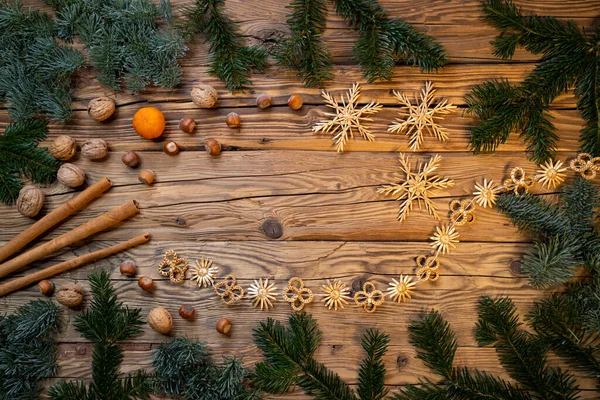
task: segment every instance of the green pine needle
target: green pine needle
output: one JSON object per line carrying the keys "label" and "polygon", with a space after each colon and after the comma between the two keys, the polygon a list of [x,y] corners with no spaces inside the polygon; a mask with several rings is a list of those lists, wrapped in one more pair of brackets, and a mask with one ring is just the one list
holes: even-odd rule
{"label": "green pine needle", "polygon": [[45,138],[47,129],[45,121],[36,119],[30,119],[10,124],[6,127],[4,134],[0,136],[0,201],[7,204],[11,204],[18,198],[19,192],[22,187],[21,177],[25,177],[37,183],[48,184],[54,181],[59,167],[61,163],[52,157],[45,148],[40,148],[36,145]]}
{"label": "green pine needle", "polygon": [[49,391],[49,397],[53,400],[83,400],[104,399],[119,400],[148,399],[152,389],[148,375],[143,370],[128,374],[121,380],[120,366],[123,358],[122,350],[118,342],[130,339],[141,332],[141,327],[144,323],[141,317],[141,309],[129,309],[117,301],[117,297],[110,281],[110,275],[105,271],[91,274],[89,278],[93,299],[90,307],[82,312],[75,320],[75,328],[85,339],[94,341],[94,348],[92,356],[92,381],[87,388],[83,382],[66,382],[62,381],[52,386]]}
{"label": "green pine needle", "polygon": [[284,39],[277,47],[275,53],[279,65],[292,70],[296,70],[298,75],[307,87],[322,87],[324,81],[333,79],[332,67],[333,62],[328,50],[322,42],[321,37],[326,22],[327,8],[325,0],[295,0],[288,6],[292,11],[288,16],[287,23],[291,32],[290,36]]}
{"label": "green pine needle", "polygon": [[436,71],[446,64],[446,56],[444,48],[430,37],[421,32],[406,22],[388,17],[386,10],[382,8],[377,0],[333,0],[337,14],[344,18],[347,24],[359,31],[361,36],[357,41],[353,48],[354,57],[357,59],[365,77],[370,82],[377,80],[391,80],[396,61],[402,60],[407,64],[420,67],[421,71],[428,72]]}
{"label": "green pine needle", "polygon": [[357,393],[360,399],[366,399],[381,400],[386,398],[389,391],[385,386],[385,381],[386,369],[383,361],[383,357],[387,351],[388,345],[390,340],[388,335],[373,329],[368,329],[365,334],[361,342],[361,345],[366,354],[360,365],[358,379],[358,386]]}
{"label": "green pine needle", "polygon": [[557,149],[558,135],[548,112],[551,104],[556,97],[573,87],[586,125],[581,132],[582,150],[600,156],[599,102],[598,69],[600,58],[595,45],[600,37],[598,27],[592,35],[587,35],[571,21],[562,21],[553,17],[530,15],[525,17],[511,0],[482,0],[484,19],[501,32],[493,43],[496,57],[510,60],[519,46],[536,55],[542,55],[541,62],[522,83],[513,86],[504,81],[489,81],[476,86],[466,97],[467,111],[480,119],[481,123],[471,129],[471,147],[474,152],[490,152],[506,141],[512,132],[518,132],[525,141],[532,160],[540,164],[555,157]]}
{"label": "green pine needle", "polygon": [[240,90],[245,86],[253,84],[250,78],[253,69],[262,72],[267,66],[265,51],[257,46],[243,46],[236,24],[229,19],[224,11],[224,0],[195,0],[194,5],[185,7],[183,14],[187,17],[180,25],[180,29],[186,38],[190,38],[198,34],[202,34],[210,44],[209,49],[211,56],[209,74],[215,76],[225,83],[226,87],[232,92]]}

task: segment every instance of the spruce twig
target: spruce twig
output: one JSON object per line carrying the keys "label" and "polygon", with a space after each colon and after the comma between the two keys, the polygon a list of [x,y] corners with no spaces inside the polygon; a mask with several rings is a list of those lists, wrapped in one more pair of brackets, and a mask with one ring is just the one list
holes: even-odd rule
{"label": "spruce twig", "polygon": [[0,136],[0,201],[11,205],[17,198],[22,185],[21,176],[26,177],[37,183],[47,184],[54,181],[60,163],[49,154],[46,149],[37,147],[38,142],[46,138],[46,122],[36,119],[30,119],[15,123],[11,123],[6,128],[4,134]]}
{"label": "spruce twig", "polygon": [[322,87],[324,81],[333,79],[332,68],[333,62],[328,50],[322,42],[321,37],[326,22],[327,8],[325,0],[295,0],[288,6],[292,11],[288,16],[287,23],[291,32],[290,36],[284,39],[276,48],[275,56],[280,65],[291,70],[296,70],[298,75],[306,86],[313,87]]}
{"label": "spruce twig", "polygon": [[143,370],[128,374],[121,381],[119,369],[123,358],[122,350],[118,342],[129,339],[142,332],[141,327],[144,323],[141,317],[141,309],[130,309],[118,302],[114,289],[111,285],[109,275],[105,270],[100,273],[92,273],[89,278],[93,299],[90,308],[83,311],[75,320],[75,329],[86,339],[94,342],[94,348],[92,356],[92,381],[87,388],[83,382],[69,381],[62,381],[52,386],[49,391],[49,395],[52,400],[93,400],[107,399],[116,400],[147,399],[151,391],[149,378]]}
{"label": "spruce twig", "polygon": [[600,37],[598,27],[592,35],[587,35],[571,21],[562,21],[549,16],[523,15],[512,0],[482,0],[484,19],[493,26],[500,30],[500,34],[493,43],[495,50],[495,55],[503,59],[511,59],[518,45],[530,52],[542,56],[541,62],[523,82],[517,85],[511,85],[505,80],[488,81],[475,87],[466,97],[468,111],[483,121],[471,129],[471,147],[476,152],[494,151],[500,144],[505,143],[511,132],[518,131],[527,144],[527,150],[532,152],[531,159],[538,163],[552,159],[556,153],[558,136],[548,111],[551,103],[559,95],[574,86],[579,108],[587,125],[581,132],[582,151],[600,156],[600,131],[597,124],[599,111],[597,70],[600,59],[596,43]]}
{"label": "spruce twig", "polygon": [[377,0],[333,0],[338,15],[345,19],[348,25],[359,30],[361,36],[357,41],[353,48],[354,57],[358,60],[365,77],[370,82],[377,80],[391,80],[395,62],[401,59],[407,64],[420,67],[422,71],[429,72],[436,71],[446,63],[446,56],[444,48],[430,37],[421,32],[406,22],[388,17],[386,10],[381,7]]}
{"label": "spruce twig", "polygon": [[360,399],[364,399],[381,400],[386,398],[389,391],[385,386],[385,379],[386,369],[383,361],[383,357],[387,351],[388,345],[390,340],[388,336],[374,329],[368,329],[365,334],[360,344],[367,355],[360,364],[358,379],[358,386],[357,393]]}
{"label": "spruce twig", "polygon": [[194,5],[185,8],[184,12],[186,19],[180,24],[180,28],[186,38],[190,38],[197,34],[202,34],[210,44],[209,49],[211,56],[209,74],[219,78],[232,93],[252,83],[250,76],[253,69],[261,72],[267,67],[266,54],[259,46],[244,46],[240,38],[236,24],[229,19],[224,11],[224,0],[195,0]]}

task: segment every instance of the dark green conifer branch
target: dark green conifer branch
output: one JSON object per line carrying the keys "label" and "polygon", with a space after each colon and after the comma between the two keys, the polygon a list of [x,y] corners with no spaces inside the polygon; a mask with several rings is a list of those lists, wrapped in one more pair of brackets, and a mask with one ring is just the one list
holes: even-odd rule
{"label": "dark green conifer branch", "polygon": [[258,398],[246,385],[249,375],[249,371],[241,365],[240,360],[235,358],[225,359],[222,365],[218,365],[209,354],[208,350],[203,343],[193,341],[186,338],[178,337],[171,342],[162,344],[158,349],[154,351],[152,364],[155,368],[154,378],[156,395],[177,396],[186,400],[219,400],[242,399],[248,400]]}
{"label": "dark green conifer branch", "polygon": [[333,79],[332,69],[333,63],[328,50],[321,40],[321,36],[326,24],[327,7],[325,0],[295,0],[288,6],[292,11],[288,16],[287,23],[291,32],[290,36],[284,39],[276,48],[275,55],[279,65],[291,70],[295,70],[306,86],[313,87],[322,87],[324,81]]}
{"label": "dark green conifer branch", "polygon": [[560,196],[559,204],[544,200],[540,197],[529,194],[518,196],[507,194],[499,197],[497,207],[503,213],[521,230],[526,230],[537,240],[533,247],[527,251],[522,260],[521,268],[531,279],[531,284],[537,288],[547,288],[553,285],[564,283],[573,276],[577,268],[584,267],[590,270],[597,270],[600,266],[600,236],[594,225],[594,220],[600,216],[600,191],[592,182],[580,177],[578,177],[570,183],[564,186]]}
{"label": "dark green conifer branch", "polygon": [[518,132],[527,144],[527,150],[532,152],[531,159],[539,163],[552,159],[556,151],[558,136],[548,111],[552,102],[556,97],[574,86],[579,108],[587,124],[581,134],[582,150],[600,156],[600,130],[597,122],[600,109],[598,99],[598,64],[600,60],[598,49],[598,28],[593,35],[586,35],[571,21],[562,21],[552,17],[524,16],[511,0],[482,0],[484,19],[502,32],[493,43],[496,57],[511,59],[518,45],[534,54],[543,56],[540,63],[522,83],[513,86],[503,80],[485,82],[477,86],[466,96],[467,110],[483,122],[471,129],[471,146],[474,152],[490,152],[506,141],[512,132]]}
{"label": "dark green conifer branch", "polygon": [[105,270],[100,273],[94,273],[89,276],[90,285],[93,297],[91,307],[82,312],[75,320],[75,329],[86,339],[94,342],[94,348],[92,356],[92,381],[86,389],[85,382],[69,381],[62,381],[52,386],[49,391],[49,397],[53,400],[87,400],[104,399],[119,400],[148,399],[151,391],[151,385],[148,375],[141,370],[127,375],[120,380],[120,367],[123,357],[122,350],[118,342],[130,339],[142,331],[141,327],[144,323],[141,317],[141,309],[130,309],[118,302],[114,289],[111,285],[109,275]]}
{"label": "dark green conifer branch", "polygon": [[60,37],[69,42],[77,35],[86,45],[90,62],[98,71],[98,80],[115,91],[121,91],[125,86],[135,93],[145,90],[146,86],[152,85],[170,89],[177,85],[182,77],[177,59],[185,55],[187,49],[180,35],[175,30],[159,28],[161,23],[170,16],[170,3],[162,0],[159,7],[149,0],[129,1],[113,0],[46,0],[57,12],[56,18]]}
{"label": "dark green conifer branch", "polygon": [[428,378],[420,379],[419,385],[409,385],[393,396],[395,400],[412,400],[416,399],[435,400],[525,400],[532,399],[527,393],[507,382],[490,374],[472,369],[453,366],[457,345],[455,335],[450,326],[437,311],[431,311],[418,320],[412,321],[409,328],[411,342],[417,349],[417,357],[423,361],[425,365],[439,375],[441,380],[436,382]]}
{"label": "dark green conifer branch", "polygon": [[446,56],[444,48],[430,37],[421,32],[411,25],[403,21],[391,18],[387,14],[386,10],[382,8],[377,0],[333,0],[338,14],[345,19],[348,25],[359,30],[361,36],[357,41],[353,48],[354,57],[358,60],[365,77],[370,82],[377,80],[391,80],[394,66],[397,60],[402,60],[407,64],[419,66],[421,70],[427,72],[436,71],[446,63]]}
{"label": "dark green conifer branch", "polygon": [[228,18],[224,11],[224,0],[195,0],[194,5],[185,8],[186,19],[180,27],[186,38],[190,38],[197,34],[202,34],[210,44],[209,49],[211,56],[209,74],[219,78],[232,93],[252,83],[250,76],[253,69],[261,72],[267,67],[265,51],[257,46],[243,46],[236,24]]}
{"label": "dark green conifer branch", "polygon": [[47,117],[57,121],[64,122],[71,117],[71,97],[72,75],[84,62],[82,54],[69,46],[59,45],[55,39],[57,26],[47,14],[31,10],[23,10],[19,2],[0,2],[0,74],[0,101],[6,102],[10,116],[16,122],[35,117]]}
{"label": "dark green conifer branch", "polygon": [[10,124],[6,127],[4,134],[0,136],[0,201],[11,205],[18,197],[19,192],[22,187],[21,176],[26,177],[37,183],[47,184],[54,181],[60,163],[49,154],[45,148],[38,148],[37,143],[45,139],[47,130],[45,121],[35,119],[30,119]]}
{"label": "dark green conifer branch", "polygon": [[389,391],[385,386],[385,381],[386,369],[383,361],[383,357],[387,351],[389,341],[389,337],[383,333],[373,329],[368,329],[361,341],[361,345],[367,356],[362,361],[359,369],[357,395],[361,399],[382,400],[386,398]]}
{"label": "dark green conifer branch", "polygon": [[40,382],[55,375],[57,371],[57,345],[51,335],[59,331],[59,314],[57,306],[49,301],[36,300],[28,303],[18,309],[14,314],[0,317],[0,400],[34,400],[38,398],[41,387]]}

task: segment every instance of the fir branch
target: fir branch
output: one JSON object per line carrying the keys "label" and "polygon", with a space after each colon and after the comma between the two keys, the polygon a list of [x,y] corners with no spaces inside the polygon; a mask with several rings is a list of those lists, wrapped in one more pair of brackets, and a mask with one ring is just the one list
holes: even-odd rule
{"label": "fir branch", "polygon": [[83,311],[75,320],[75,328],[84,338],[95,342],[92,357],[92,381],[86,389],[84,382],[60,382],[52,386],[49,391],[49,395],[52,400],[83,399],[112,399],[116,400],[147,399],[151,391],[151,387],[148,375],[143,371],[127,374],[123,380],[120,379],[120,366],[123,358],[122,349],[117,342],[130,339],[141,332],[140,326],[144,323],[140,315],[141,309],[129,309],[118,302],[115,291],[110,282],[110,276],[105,270],[100,273],[94,273],[89,276],[90,285],[93,297],[91,307]]}
{"label": "fir branch", "polygon": [[275,55],[279,65],[292,70],[296,70],[298,75],[306,86],[313,87],[322,87],[324,81],[333,79],[332,68],[333,62],[328,50],[321,41],[321,36],[325,27],[327,8],[325,0],[295,0],[288,6],[292,11],[288,16],[287,23],[291,32],[290,36],[284,39],[276,48]]}
{"label": "fir branch", "polygon": [[573,276],[576,268],[582,264],[583,260],[577,256],[580,249],[580,243],[581,238],[560,236],[555,236],[544,242],[537,242],[523,255],[521,266],[523,272],[530,277],[530,284],[537,289],[545,289],[555,285],[564,283]]}
{"label": "fir branch", "polygon": [[82,66],[84,60],[80,52],[69,46],[61,45],[55,40],[56,26],[47,14],[31,10],[24,11],[18,2],[1,2],[0,7],[0,50],[2,54],[0,61],[0,100],[7,103],[10,116],[16,122],[35,117],[47,117],[57,121],[64,122],[71,117],[71,90],[73,73]]}
{"label": "fir branch", "polygon": [[502,365],[511,377],[540,399],[557,399],[565,400],[578,398],[578,387],[572,375],[557,368],[548,367],[545,344],[540,338],[523,330],[513,302],[507,298],[501,298],[494,300],[488,297],[483,297],[479,302],[478,309],[479,319],[477,323],[476,338],[480,346],[493,345]]}
{"label": "fir branch", "polygon": [[370,82],[377,80],[391,80],[394,65],[396,61],[402,59],[407,64],[419,66],[421,70],[427,72],[436,71],[446,63],[446,55],[443,47],[431,38],[404,21],[389,18],[385,9],[380,6],[377,0],[333,0],[336,7],[337,14],[344,18],[349,26],[358,29],[361,35],[353,48],[354,57],[358,60],[365,77]]}
{"label": "fir branch", "polygon": [[185,8],[184,12],[186,19],[180,25],[180,29],[186,38],[190,38],[198,34],[202,34],[210,44],[209,49],[211,56],[209,74],[215,76],[225,83],[226,87],[232,92],[240,90],[245,86],[253,84],[250,78],[253,69],[261,72],[267,67],[266,54],[259,46],[244,46],[238,35],[238,30],[235,23],[228,18],[224,11],[224,0],[195,0],[194,5]]}
{"label": "fir branch", "polygon": [[575,85],[579,108],[588,125],[581,132],[582,148],[595,155],[600,155],[600,130],[598,124],[599,105],[598,100],[598,64],[600,59],[595,45],[599,36],[598,27],[593,35],[588,36],[571,21],[562,21],[552,17],[531,15],[525,17],[511,0],[482,0],[484,19],[493,26],[500,30],[500,34],[493,43],[496,57],[511,59],[518,45],[534,54],[542,56],[541,62],[522,83],[512,86],[504,81],[489,81],[477,86],[466,96],[467,110],[483,121],[471,129],[471,146],[474,152],[493,152],[500,144],[505,143],[511,132],[518,131],[527,144],[527,150],[532,152],[531,159],[539,164],[552,159],[556,153],[558,136],[548,111],[551,103],[559,95]]}
{"label": "fir branch", "polygon": [[59,167],[61,163],[52,157],[45,148],[40,148],[36,145],[45,138],[47,129],[45,121],[31,119],[7,125],[4,134],[0,136],[0,201],[11,205],[17,198],[22,185],[20,178],[25,177],[30,179],[34,182],[45,184],[53,182]]}
{"label": "fir branch", "polygon": [[57,306],[50,301],[34,300],[22,306],[13,314],[4,317],[0,316],[0,400],[32,400],[37,399],[41,386],[41,381],[55,375],[57,371],[57,345],[51,335],[59,331],[59,314]]}
{"label": "fir branch", "polygon": [[567,286],[567,291],[565,294],[569,304],[573,304],[573,309],[577,310],[579,318],[587,334],[594,334],[600,337],[600,275],[594,274],[593,278],[586,282],[581,282],[573,283]]}
{"label": "fir branch", "polygon": [[125,2],[118,0],[46,0],[56,11],[59,34],[65,41],[70,41],[77,35],[84,42],[88,51],[89,61],[98,71],[98,80],[117,92],[126,87],[135,93],[145,90],[148,85],[171,89],[179,83],[181,74],[177,59],[184,56],[187,50],[181,36],[169,27],[163,30],[160,26],[170,14],[170,2],[162,1],[159,8],[151,0],[141,0],[133,2]]}
{"label": "fir branch", "polygon": [[365,334],[361,342],[361,345],[367,356],[361,362],[359,370],[357,395],[362,399],[366,399],[381,400],[387,397],[389,390],[385,388],[385,379],[386,369],[383,361],[383,357],[387,351],[387,349],[390,339],[387,335],[374,329],[368,329]]}

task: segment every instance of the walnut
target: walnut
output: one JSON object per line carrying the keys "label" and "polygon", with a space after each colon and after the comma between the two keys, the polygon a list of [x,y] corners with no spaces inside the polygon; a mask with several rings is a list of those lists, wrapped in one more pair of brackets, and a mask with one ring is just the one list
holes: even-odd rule
{"label": "walnut", "polygon": [[75,284],[66,284],[58,288],[55,295],[56,299],[59,303],[71,308],[79,306],[83,300],[83,290],[79,285]]}
{"label": "walnut", "polygon": [[91,118],[99,122],[103,121],[107,119],[112,116],[115,110],[115,104],[113,100],[107,97],[99,97],[91,100],[88,105],[88,113]]}
{"label": "walnut", "polygon": [[16,204],[17,206],[17,210],[23,215],[29,217],[33,217],[37,215],[41,209],[43,205],[45,199],[45,195],[40,189],[36,187],[31,185],[27,185],[20,190],[18,199]]}
{"label": "walnut", "polygon": [[62,136],[58,136],[48,148],[48,152],[55,158],[63,161],[67,161],[73,157],[76,153],[77,147],[75,140],[69,136],[65,135],[60,135]]}
{"label": "walnut", "polygon": [[106,157],[108,153],[108,146],[105,140],[99,139],[91,139],[83,144],[81,148],[81,155],[86,158],[92,160],[98,160],[102,159]]}
{"label": "walnut", "polygon": [[153,329],[162,334],[167,334],[171,331],[172,327],[172,317],[168,310],[162,307],[158,307],[151,310],[148,315],[148,323]]}
{"label": "walnut", "polygon": [[212,86],[205,84],[200,83],[192,87],[191,92],[191,99],[198,107],[203,108],[209,108],[213,107],[216,103],[218,99],[218,94],[216,90]]}
{"label": "walnut", "polygon": [[57,178],[59,182],[68,187],[75,188],[82,185],[85,179],[85,174],[83,170],[73,164],[69,163],[64,163],[59,169],[57,174]]}

